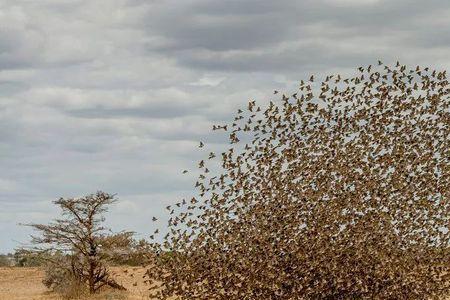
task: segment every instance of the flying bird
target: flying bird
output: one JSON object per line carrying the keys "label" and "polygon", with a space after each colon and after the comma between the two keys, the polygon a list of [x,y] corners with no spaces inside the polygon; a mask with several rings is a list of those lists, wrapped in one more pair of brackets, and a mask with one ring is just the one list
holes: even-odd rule
{"label": "flying bird", "polygon": [[[168,232],[161,243],[153,243],[152,253],[159,256],[148,270],[148,275],[157,286],[153,291],[158,299],[231,299],[445,299],[450,293],[450,260],[448,223],[450,212],[450,161],[448,157],[450,130],[447,117],[450,105],[450,85],[444,71],[420,67],[410,68],[397,62],[394,66],[385,65],[379,60],[372,65],[357,67],[352,75],[329,74],[316,90],[301,80],[297,92],[286,94],[258,110],[252,99],[227,124],[214,126],[214,130],[229,127],[231,132],[225,133],[229,143],[216,156],[212,151],[200,161],[195,197],[175,203],[177,211],[168,206],[170,213]],[[315,82],[313,74],[308,82]]]}

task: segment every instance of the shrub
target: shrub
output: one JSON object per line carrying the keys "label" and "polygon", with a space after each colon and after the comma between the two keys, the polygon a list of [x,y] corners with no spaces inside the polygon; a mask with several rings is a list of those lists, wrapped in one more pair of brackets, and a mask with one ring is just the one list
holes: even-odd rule
{"label": "shrub", "polygon": [[37,253],[37,252],[24,249],[18,249],[14,254],[14,258],[15,266],[22,267],[37,267],[42,266],[44,262],[43,258],[46,254],[41,253]]}
{"label": "shrub", "polygon": [[0,267],[7,267],[12,266],[12,260],[10,255],[0,255]]}
{"label": "shrub", "polygon": [[142,266],[147,265],[150,261],[150,257],[149,255],[151,251],[150,244],[143,239],[139,240],[134,239],[134,233],[126,231],[104,236],[100,242],[102,246],[105,259],[111,264],[116,265]]}
{"label": "shrub", "polygon": [[54,257],[52,261],[47,263],[44,268],[45,276],[43,280],[43,284],[48,288],[60,294],[63,299],[77,299],[81,297],[86,295],[88,291],[85,284],[83,283],[82,279],[73,272],[71,266],[69,262],[71,258],[64,256],[57,256],[59,257]]}

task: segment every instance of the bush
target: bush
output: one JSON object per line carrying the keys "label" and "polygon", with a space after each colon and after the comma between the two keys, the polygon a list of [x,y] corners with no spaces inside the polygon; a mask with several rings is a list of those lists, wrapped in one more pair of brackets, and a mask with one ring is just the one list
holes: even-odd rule
{"label": "bush", "polygon": [[151,250],[149,243],[143,239],[139,240],[134,239],[134,233],[127,231],[103,236],[100,242],[102,246],[104,258],[109,263],[115,265],[141,266],[149,264],[150,258],[149,254]]}
{"label": "bush", "polygon": [[15,266],[22,267],[36,267],[43,266],[44,262],[43,257],[47,255],[48,254],[43,254],[28,250],[22,249],[18,249],[14,254],[14,258]]}
{"label": "bush", "polygon": [[13,265],[13,263],[12,256],[10,255],[0,255],[0,267],[8,267]]}
{"label": "bush", "polygon": [[43,280],[43,284],[48,288],[55,292],[59,293],[63,299],[76,299],[89,294],[85,284],[71,272],[69,265],[63,266],[61,265],[49,264],[44,268],[45,272],[45,276]]}

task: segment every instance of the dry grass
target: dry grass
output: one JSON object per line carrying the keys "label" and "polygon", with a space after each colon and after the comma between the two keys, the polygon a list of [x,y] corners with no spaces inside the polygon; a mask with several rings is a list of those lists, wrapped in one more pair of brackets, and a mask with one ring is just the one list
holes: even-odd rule
{"label": "dry grass", "polygon": [[[38,268],[0,268],[0,300],[62,300],[60,296],[47,290],[41,282],[43,277],[43,272]],[[128,267],[114,267],[112,270],[116,277],[118,282],[124,285],[129,290],[126,292],[119,292],[108,290],[94,296],[80,299],[81,300],[149,300],[147,288],[143,281],[144,268]]]}
{"label": "dry grass", "polygon": [[[0,268],[0,300],[61,300],[60,296],[50,291],[42,284],[43,272],[37,268]],[[129,267],[114,267],[112,270],[118,283],[122,284],[129,290],[126,292],[119,292],[110,290],[106,290],[97,295],[85,298],[79,300],[139,300],[148,299],[148,294],[147,287],[144,283],[143,275],[145,271],[143,268]]]}

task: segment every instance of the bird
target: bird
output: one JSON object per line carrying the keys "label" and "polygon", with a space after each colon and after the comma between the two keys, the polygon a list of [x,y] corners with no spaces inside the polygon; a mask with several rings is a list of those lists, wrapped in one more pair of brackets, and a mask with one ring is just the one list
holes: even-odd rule
{"label": "bird", "polygon": [[[160,299],[182,298],[187,299],[438,299],[450,294],[449,278],[444,274],[450,274],[448,243],[449,233],[442,228],[448,228],[450,177],[450,161],[448,157],[450,130],[447,115],[450,105],[450,87],[443,71],[421,66],[411,68],[398,62],[388,66],[379,60],[372,65],[355,67],[350,75],[330,74],[314,89],[304,77],[295,93],[284,93],[279,100],[270,100],[258,111],[254,100],[246,101],[228,123],[212,127],[216,129],[231,128],[224,136],[229,142],[216,154],[202,153],[195,193],[191,200],[176,203],[176,211],[167,206],[170,216],[167,233],[162,242],[152,243],[152,252],[159,256],[148,270],[148,275],[158,287],[151,290]],[[314,74],[308,80],[314,82]]]}

